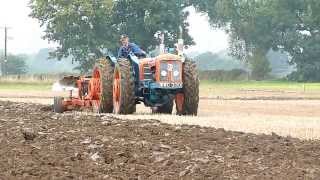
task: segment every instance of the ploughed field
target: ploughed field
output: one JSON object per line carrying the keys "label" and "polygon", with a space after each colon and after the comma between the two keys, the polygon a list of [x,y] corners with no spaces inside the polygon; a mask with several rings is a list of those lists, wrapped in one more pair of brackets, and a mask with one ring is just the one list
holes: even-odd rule
{"label": "ploughed field", "polygon": [[[320,100],[302,99],[280,100],[276,99],[260,100],[246,99],[242,100],[236,99],[216,99],[200,98],[198,117],[191,117],[164,115],[157,115],[151,114],[151,110],[141,105],[137,105],[137,111],[134,115],[124,116],[114,116],[118,118],[134,120],[146,120],[153,119],[170,124],[179,124],[198,125],[208,127],[223,128],[227,130],[237,131],[260,134],[261,133],[270,134],[274,132],[282,136],[290,136],[303,139],[320,139],[320,113],[319,109],[320,105]],[[53,101],[53,97],[41,97],[41,94],[34,93],[34,97],[14,95],[18,97],[10,96],[7,98],[1,98],[2,93],[0,91],[0,101],[6,101],[32,103],[48,105],[52,105]]]}
{"label": "ploughed field", "polygon": [[[96,115],[88,113],[69,112],[62,114],[52,114],[50,106],[24,103],[17,103],[0,101],[0,179],[128,179],[261,179],[318,179],[320,175],[320,141],[305,141],[288,137],[282,137],[275,134],[267,135],[259,135],[228,131],[216,128],[185,125],[168,125],[157,120],[139,119],[138,115],[135,120],[127,120],[131,118],[108,115]],[[176,116],[166,116],[171,117],[173,121]]]}

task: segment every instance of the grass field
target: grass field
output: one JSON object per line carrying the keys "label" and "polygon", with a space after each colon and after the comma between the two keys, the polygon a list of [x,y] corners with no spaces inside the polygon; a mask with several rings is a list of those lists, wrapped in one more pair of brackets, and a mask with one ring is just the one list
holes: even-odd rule
{"label": "grass field", "polygon": [[0,82],[0,91],[35,91],[50,91],[51,89],[52,84],[51,83],[37,82],[28,83],[16,82]]}
{"label": "grass field", "polygon": [[[227,82],[201,81],[200,86],[200,97],[204,98],[225,99],[261,99],[268,98],[281,99],[320,99],[320,83],[299,83],[293,82],[271,81],[263,81],[259,82],[255,81]],[[0,81],[0,92],[12,93],[17,92],[21,93],[22,92],[32,94],[38,94],[36,93],[46,94],[46,96],[50,95],[53,82],[43,81],[19,82],[9,81]]]}
{"label": "grass field", "polygon": [[[201,92],[207,92],[213,89],[217,91],[232,90],[264,90],[269,91],[267,90],[274,91],[298,91],[305,92],[316,91],[320,91],[320,83],[299,83],[295,82],[277,81],[249,81],[227,82],[217,82],[205,80],[201,80],[200,87]],[[0,81],[0,90],[42,90],[46,91],[51,89],[52,82],[29,82],[31,83],[25,82],[4,82]]]}

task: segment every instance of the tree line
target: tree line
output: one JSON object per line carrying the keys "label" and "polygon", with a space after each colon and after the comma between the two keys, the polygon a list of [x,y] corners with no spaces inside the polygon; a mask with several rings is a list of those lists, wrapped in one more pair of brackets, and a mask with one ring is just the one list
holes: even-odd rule
{"label": "tree line", "polygon": [[[15,55],[9,54],[6,61],[1,61],[1,69],[2,75],[19,75],[26,74],[28,70],[28,69],[25,59],[26,61],[26,56],[22,55]],[[0,56],[0,58],[3,59],[4,59],[4,55],[1,51]]]}
{"label": "tree line", "polygon": [[264,77],[270,70],[267,60],[266,55],[269,50],[279,51],[288,54],[290,63],[295,64],[297,71],[289,77],[294,80],[305,81],[320,81],[320,62],[319,58],[320,50],[320,1],[316,0],[168,0],[164,1],[158,0],[78,0],[71,1],[50,0],[31,0],[30,5],[32,12],[30,16],[37,19],[46,30],[45,38],[61,45],[50,55],[59,59],[72,55],[75,61],[79,61],[81,71],[87,71],[92,65],[93,61],[87,58],[89,53],[94,53],[99,56],[104,48],[116,50],[119,34],[127,34],[140,44],[145,50],[151,50],[158,42],[154,37],[157,32],[162,31],[166,33],[167,41],[172,47],[180,33],[179,26],[183,28],[183,36],[187,45],[193,45],[194,41],[189,34],[189,25],[187,21],[189,14],[186,8],[191,6],[195,7],[197,11],[208,15],[212,27],[225,30],[230,35],[230,54],[247,63],[258,76]]}

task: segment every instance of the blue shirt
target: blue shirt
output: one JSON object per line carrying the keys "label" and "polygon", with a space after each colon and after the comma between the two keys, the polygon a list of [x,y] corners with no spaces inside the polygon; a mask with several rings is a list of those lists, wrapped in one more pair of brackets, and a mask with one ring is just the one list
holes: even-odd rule
{"label": "blue shirt", "polygon": [[124,46],[120,47],[119,51],[118,52],[118,57],[121,58],[127,58],[130,52],[132,52],[134,54],[140,56],[138,55],[143,55],[145,54],[143,50],[137,45],[133,43],[129,43],[128,46]]}

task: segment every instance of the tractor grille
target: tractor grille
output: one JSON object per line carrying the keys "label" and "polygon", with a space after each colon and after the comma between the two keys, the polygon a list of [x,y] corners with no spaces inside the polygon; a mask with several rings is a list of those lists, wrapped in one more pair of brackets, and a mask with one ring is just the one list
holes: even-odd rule
{"label": "tractor grille", "polygon": [[[160,81],[168,81],[169,80],[168,76],[167,65],[167,63],[165,62],[161,62],[160,67]],[[166,72],[167,74],[167,75],[164,75],[163,72]]]}
{"label": "tractor grille", "polygon": [[153,75],[150,67],[148,64],[146,64],[143,66],[144,70],[144,80],[152,80],[153,79]]}
{"label": "tractor grille", "polygon": [[160,81],[165,81],[176,82],[181,81],[181,62],[179,61],[164,61],[160,63]]}
{"label": "tractor grille", "polygon": [[[175,81],[181,81],[181,77],[180,73],[181,73],[180,67],[181,63],[179,62],[174,62],[173,64],[173,68],[172,79]],[[173,73],[178,73],[176,75]]]}

